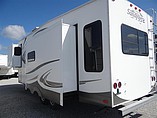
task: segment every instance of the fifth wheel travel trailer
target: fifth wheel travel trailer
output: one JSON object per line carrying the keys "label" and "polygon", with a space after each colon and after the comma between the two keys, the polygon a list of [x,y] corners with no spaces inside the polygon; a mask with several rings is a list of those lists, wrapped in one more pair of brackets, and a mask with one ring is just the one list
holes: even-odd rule
{"label": "fifth wheel travel trailer", "polygon": [[76,93],[79,99],[79,101],[92,103],[109,107],[114,108],[118,106],[124,106],[119,109],[123,116],[139,106],[146,103],[154,98],[156,90],[156,78],[154,54],[153,25],[153,18],[140,8],[126,0],[93,0],[56,18],[33,30],[30,34],[20,41],[17,47],[15,47],[15,52],[13,60],[13,64],[14,68],[18,68],[19,74],[19,82],[24,83],[25,89],[29,89],[32,93],[36,92],[40,96],[42,100],[48,99],[51,103],[62,105],[67,95],[73,95],[69,93]]}
{"label": "fifth wheel travel trailer", "polygon": [[5,76],[9,75],[8,74],[7,60],[7,57],[9,56],[5,55],[0,55],[0,79],[5,78],[9,78]]}
{"label": "fifth wheel travel trailer", "polygon": [[4,55],[0,54],[0,79],[6,79],[14,77],[17,77],[18,73],[18,70],[13,69],[12,63],[12,59],[14,54],[14,47],[15,47],[19,46],[17,44],[13,44],[9,47],[8,48],[8,55]]}

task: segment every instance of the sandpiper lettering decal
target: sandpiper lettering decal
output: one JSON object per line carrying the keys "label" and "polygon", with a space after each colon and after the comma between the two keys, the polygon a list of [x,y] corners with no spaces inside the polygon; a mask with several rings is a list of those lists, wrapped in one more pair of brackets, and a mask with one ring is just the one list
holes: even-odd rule
{"label": "sandpiper lettering decal", "polygon": [[131,16],[131,18],[132,18],[142,23],[145,23],[145,20],[143,16],[140,12],[134,10],[128,9],[127,12],[127,14]]}

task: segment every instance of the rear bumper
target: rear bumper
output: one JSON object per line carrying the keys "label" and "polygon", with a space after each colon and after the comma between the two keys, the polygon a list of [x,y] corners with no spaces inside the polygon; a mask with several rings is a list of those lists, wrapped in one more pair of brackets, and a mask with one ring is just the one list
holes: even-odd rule
{"label": "rear bumper", "polygon": [[157,92],[153,92],[155,93],[152,93],[141,98],[130,102],[125,104],[124,105],[124,106],[118,109],[121,115],[124,116],[130,113],[136,109],[137,109],[141,107],[146,104],[147,104],[156,99],[157,99]]}

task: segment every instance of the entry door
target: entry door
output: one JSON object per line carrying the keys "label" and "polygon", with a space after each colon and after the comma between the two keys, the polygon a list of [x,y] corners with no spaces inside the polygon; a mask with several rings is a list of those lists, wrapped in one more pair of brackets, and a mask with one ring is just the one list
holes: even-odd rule
{"label": "entry door", "polygon": [[[80,94],[80,99],[84,98],[87,99],[95,99],[93,98],[89,98],[89,94],[99,93],[104,85],[102,84],[101,84],[103,67],[103,56],[102,31],[102,22],[99,20],[93,22],[85,24],[81,29],[79,26],[78,37],[78,56],[79,64],[78,62],[79,70],[79,90],[81,94],[82,92],[83,94],[84,95]],[[81,33],[81,37],[80,35]]]}

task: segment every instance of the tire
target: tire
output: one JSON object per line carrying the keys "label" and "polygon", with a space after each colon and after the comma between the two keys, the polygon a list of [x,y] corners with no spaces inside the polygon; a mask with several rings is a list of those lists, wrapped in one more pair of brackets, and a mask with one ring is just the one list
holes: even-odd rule
{"label": "tire", "polygon": [[40,100],[42,104],[47,105],[49,104],[49,101],[43,97],[40,97]]}
{"label": "tire", "polygon": [[52,110],[57,110],[59,107],[59,105],[54,102],[50,100],[49,102]]}

